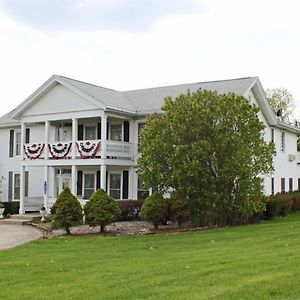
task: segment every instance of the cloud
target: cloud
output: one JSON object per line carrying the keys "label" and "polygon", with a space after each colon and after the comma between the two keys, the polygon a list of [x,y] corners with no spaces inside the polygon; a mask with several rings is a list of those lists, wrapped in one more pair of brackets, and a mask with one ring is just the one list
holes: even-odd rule
{"label": "cloud", "polygon": [[12,18],[36,30],[42,30],[47,32],[68,31],[95,31],[103,29],[113,29],[125,31],[143,31],[149,29],[153,23],[166,16],[192,13],[196,11],[201,11],[201,7],[199,1],[193,0],[113,0],[28,0],[24,1],[16,0],[0,0],[0,8]]}

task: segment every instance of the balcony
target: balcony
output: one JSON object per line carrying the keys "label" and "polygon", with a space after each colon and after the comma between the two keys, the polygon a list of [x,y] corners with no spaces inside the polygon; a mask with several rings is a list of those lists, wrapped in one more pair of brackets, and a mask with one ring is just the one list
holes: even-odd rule
{"label": "balcony", "polygon": [[[132,144],[128,142],[124,142],[108,140],[106,142],[106,149],[103,149],[103,143],[99,140],[85,140],[81,141],[76,141],[75,147],[73,147],[72,142],[61,142],[49,143],[46,147],[45,143],[28,143],[23,145],[24,151],[24,160],[39,160],[45,159],[46,154],[49,160],[53,160],[70,159],[74,158],[77,159],[97,159],[105,157],[115,159],[123,159],[128,160],[133,159],[133,149]],[[75,151],[75,155],[73,155],[73,151]]]}

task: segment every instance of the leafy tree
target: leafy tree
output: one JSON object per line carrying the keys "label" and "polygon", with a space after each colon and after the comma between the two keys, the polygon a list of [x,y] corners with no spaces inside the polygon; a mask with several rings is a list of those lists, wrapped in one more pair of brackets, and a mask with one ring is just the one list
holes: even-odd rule
{"label": "leafy tree", "polygon": [[177,222],[179,226],[181,226],[183,222],[189,221],[191,218],[191,208],[188,200],[181,191],[176,191],[174,192],[173,192],[169,200],[171,220]]}
{"label": "leafy tree", "polygon": [[157,229],[159,224],[163,222],[165,220],[167,211],[167,203],[165,199],[163,197],[161,193],[157,192],[155,192],[146,199],[141,209],[140,216],[142,219],[153,223],[155,229]]}
{"label": "leafy tree", "polygon": [[267,98],[273,110],[282,121],[287,122],[292,122],[293,118],[293,112],[295,108],[294,98],[292,94],[285,88],[276,88],[274,89],[267,89],[266,94],[267,94]]}
{"label": "leafy tree", "polygon": [[115,221],[121,213],[121,209],[115,200],[111,197],[102,189],[98,189],[97,191],[93,193],[89,201],[85,204],[84,208],[85,216],[85,220],[87,224],[93,227],[100,226],[100,232],[105,232],[105,226]]}
{"label": "leafy tree", "polygon": [[225,221],[230,218],[239,219],[242,215],[249,214],[263,210],[265,206],[262,190],[262,182],[258,177],[263,174],[269,174],[273,169],[272,159],[275,153],[274,146],[265,142],[263,138],[264,125],[260,122],[257,116],[259,109],[253,106],[243,97],[232,93],[220,95],[214,91],[200,90],[194,93],[183,94],[174,99],[167,97],[162,108],[163,114],[154,114],[148,117],[147,123],[141,133],[141,151],[142,155],[138,163],[138,168],[146,186],[156,191],[181,190],[190,200],[195,201],[199,199],[204,210],[216,219],[222,217]]}
{"label": "leafy tree", "polygon": [[63,227],[64,227],[67,234],[71,234],[70,231],[70,227],[79,224],[82,220],[82,208],[78,200],[71,192],[69,188],[65,188],[60,194],[51,209],[51,213],[55,221]]}

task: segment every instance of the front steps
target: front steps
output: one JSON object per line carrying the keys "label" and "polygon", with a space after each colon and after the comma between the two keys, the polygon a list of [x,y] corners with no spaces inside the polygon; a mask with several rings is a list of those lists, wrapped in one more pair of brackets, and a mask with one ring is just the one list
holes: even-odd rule
{"label": "front steps", "polygon": [[27,214],[22,214],[10,215],[12,216],[8,219],[4,219],[0,220],[0,224],[5,224],[20,225],[24,225],[32,223],[36,223],[40,221],[41,219],[41,215],[36,213],[33,214],[31,213]]}

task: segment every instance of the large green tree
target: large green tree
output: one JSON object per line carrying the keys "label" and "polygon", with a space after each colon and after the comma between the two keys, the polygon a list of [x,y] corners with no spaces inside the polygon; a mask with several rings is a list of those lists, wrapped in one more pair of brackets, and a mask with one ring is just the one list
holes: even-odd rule
{"label": "large green tree", "polygon": [[295,108],[295,104],[293,95],[285,88],[275,88],[273,89],[267,89],[266,94],[267,94],[267,98],[273,110],[283,122],[292,122],[294,117],[293,116],[293,112]]}
{"label": "large green tree", "polygon": [[148,117],[147,123],[142,131],[141,156],[138,163],[138,169],[146,185],[156,191],[165,192],[170,190],[181,190],[189,199],[200,202],[201,210],[218,217],[238,219],[245,215],[250,215],[264,209],[262,185],[259,175],[270,173],[273,169],[272,160],[274,153],[274,148],[272,144],[267,144],[263,138],[264,125],[260,122],[257,116],[259,109],[253,106],[243,97],[232,93],[220,95],[214,91],[200,90],[194,93],[183,94],[174,99],[167,97],[162,108],[163,114],[154,114]]}

